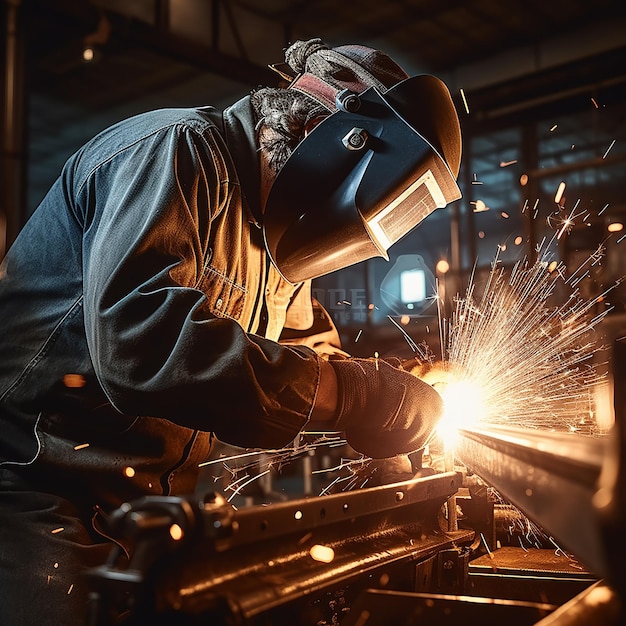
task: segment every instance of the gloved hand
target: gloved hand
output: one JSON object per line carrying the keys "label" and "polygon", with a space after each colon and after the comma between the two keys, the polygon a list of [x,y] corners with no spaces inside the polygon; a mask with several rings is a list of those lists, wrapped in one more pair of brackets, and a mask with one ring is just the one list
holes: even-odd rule
{"label": "gloved hand", "polygon": [[380,359],[352,359],[330,360],[337,378],[339,397],[337,428],[345,432],[347,441],[355,450],[373,458],[388,458],[400,454],[408,454],[424,446],[429,436],[443,413],[443,401],[433,387],[415,376]]}
{"label": "gloved hand", "polygon": [[454,367],[449,363],[445,363],[441,361],[414,358],[409,360],[402,360],[398,366],[407,371],[433,386],[440,394],[443,387],[444,389],[451,377],[458,368]]}

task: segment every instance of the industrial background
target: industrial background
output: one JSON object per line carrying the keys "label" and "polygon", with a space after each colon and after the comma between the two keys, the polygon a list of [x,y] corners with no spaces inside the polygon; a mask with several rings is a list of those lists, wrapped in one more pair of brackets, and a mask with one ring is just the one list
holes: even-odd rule
{"label": "industrial background", "polygon": [[[574,223],[553,254],[571,266],[602,244],[607,248],[606,259],[582,288],[597,293],[626,273],[620,238],[626,210],[623,181],[626,173],[626,25],[620,0],[497,1],[493,0],[371,0],[359,2],[272,0],[254,2],[249,0],[6,0],[2,5],[4,90],[3,97],[0,214],[6,234],[0,246],[11,241],[56,177],[66,158],[98,131],[120,119],[152,108],[202,105],[227,106],[260,84],[274,84],[276,77],[266,66],[282,60],[283,49],[294,40],[321,37],[331,45],[355,42],[381,48],[399,60],[410,73],[433,73],[447,82],[460,117],[464,141],[460,185],[464,198],[430,217],[392,249],[390,261],[376,259],[316,281],[315,294],[333,316],[351,353],[360,356],[406,349],[401,333],[387,318],[394,316],[416,341],[438,342],[428,335],[441,315],[430,296],[436,288],[447,304],[488,268],[496,255],[506,266],[525,256],[532,258],[544,238],[554,235],[554,215],[574,216]],[[394,274],[408,264],[425,272],[427,298],[413,303],[380,287],[398,283]],[[623,291],[616,290],[611,301],[612,316],[623,313]],[[556,198],[560,184],[566,189]]]}
{"label": "industrial background", "polygon": [[[599,319],[591,352],[605,363],[599,369],[620,368],[614,395],[623,420],[626,330],[626,189],[626,25],[622,0],[172,0],[3,0],[0,4],[2,107],[0,166],[0,259],[58,174],[66,159],[94,134],[119,120],[153,108],[213,105],[222,108],[278,77],[266,67],[283,59],[283,49],[295,40],[319,37],[331,45],[358,43],[382,49],[399,61],[410,74],[431,73],[446,81],[462,124],[463,153],[459,184],[464,197],[432,215],[390,250],[390,260],[374,259],[314,281],[314,295],[331,312],[347,351],[356,356],[413,356],[424,347],[442,356],[441,324],[470,285],[483,285],[494,265],[510,270],[521,260],[561,261],[570,273],[592,258],[574,293],[591,303],[587,312]],[[400,487],[380,486],[376,494],[331,495],[290,506],[284,492],[309,496],[337,475],[331,464],[341,461],[329,442],[315,458],[308,446],[243,463],[222,477],[208,461],[202,487],[227,484],[238,505],[280,503],[264,510],[254,507],[235,513],[219,498],[201,503],[208,530],[191,569],[187,552],[173,564],[188,575],[190,611],[215,611],[214,600],[241,567],[251,574],[237,590],[239,615],[252,619],[292,601],[304,612],[261,623],[337,624],[346,581],[377,574],[378,588],[403,589],[410,578],[413,591],[460,593],[472,587],[474,594],[539,603],[525,622],[519,604],[513,619],[501,612],[493,621],[475,615],[467,602],[460,611],[446,603],[436,623],[531,624],[598,580],[596,574],[622,572],[624,472],[619,461],[615,516],[594,519],[597,478],[626,448],[623,432],[609,456],[600,439],[571,440],[547,431],[531,439],[469,434],[457,450],[462,461],[565,541],[594,572],[580,566],[549,537],[538,539],[524,517],[505,504],[488,499],[485,487],[473,482],[458,500],[465,519],[456,524],[456,492],[461,487],[459,474],[425,475],[415,459],[418,478]],[[390,604],[374,594],[342,624],[387,624],[393,611],[416,616],[416,597],[392,596]],[[335,545],[335,564],[324,565],[301,547],[313,536],[324,546]],[[517,554],[499,551],[500,578],[496,584],[493,550],[501,550],[503,540],[516,544]],[[549,624],[619,624],[593,615]],[[438,517],[444,500],[452,535],[442,535]],[[282,467],[289,456],[295,471],[284,471],[279,486],[269,468]],[[269,469],[247,490],[249,466]],[[362,537],[381,530],[374,554]],[[274,580],[268,574],[274,549],[281,551]],[[598,346],[618,344],[617,361]],[[529,566],[531,547],[541,547],[541,558]],[[316,580],[316,606],[306,599]],[[467,543],[478,558],[468,565]],[[387,464],[380,472],[394,476],[394,464]],[[166,598],[177,582],[165,580]],[[623,577],[617,578],[621,598],[625,598]],[[267,595],[265,585],[275,585],[274,596]],[[186,516],[197,503],[181,506]],[[128,515],[149,515],[139,507]],[[150,558],[136,567],[153,568]],[[530,498],[543,489],[543,501]]]}

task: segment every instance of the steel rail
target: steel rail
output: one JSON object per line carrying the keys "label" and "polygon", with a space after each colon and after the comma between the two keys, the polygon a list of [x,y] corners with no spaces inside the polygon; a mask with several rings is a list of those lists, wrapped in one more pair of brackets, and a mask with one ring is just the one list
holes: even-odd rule
{"label": "steel rail", "polygon": [[601,521],[593,503],[608,446],[608,439],[585,436],[574,433],[542,431],[500,426],[490,426],[483,429],[462,430],[455,451],[456,456],[467,468],[494,488],[554,539],[556,546],[573,554],[595,574],[601,577],[608,575],[607,561]]}

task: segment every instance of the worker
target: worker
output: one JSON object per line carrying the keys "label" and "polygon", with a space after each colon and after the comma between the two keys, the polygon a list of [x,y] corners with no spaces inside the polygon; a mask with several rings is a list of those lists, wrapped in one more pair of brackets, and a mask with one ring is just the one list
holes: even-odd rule
{"label": "worker", "polygon": [[149,111],[106,128],[69,158],[61,173],[8,252],[0,271],[0,623],[4,626],[85,624],[88,600],[84,569],[103,563],[113,543],[107,532],[107,515],[122,504],[147,495],[189,494],[215,439],[241,447],[276,448],[291,442],[307,425],[342,431],[355,450],[380,459],[422,448],[442,412],[442,399],[428,383],[382,360],[351,358],[342,351],[331,319],[311,297],[311,279],[372,256],[386,256],[387,248],[436,208],[458,197],[459,130],[451,99],[443,83],[430,76],[409,77],[386,53],[355,44],[333,48],[316,39],[296,42],[287,49],[280,86],[258,88],[222,112],[210,107]]}

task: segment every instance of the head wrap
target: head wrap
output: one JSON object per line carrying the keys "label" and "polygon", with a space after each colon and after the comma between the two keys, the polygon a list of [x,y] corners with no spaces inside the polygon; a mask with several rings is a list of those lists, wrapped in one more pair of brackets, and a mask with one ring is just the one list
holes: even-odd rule
{"label": "head wrap", "polygon": [[286,50],[285,57],[286,64],[296,77],[280,72],[285,77],[292,80],[287,87],[307,94],[333,113],[337,109],[335,97],[340,91],[346,89],[359,94],[372,86],[383,92],[409,77],[407,73],[385,53],[362,45],[346,45],[331,49],[318,38],[305,41],[297,41]]}

